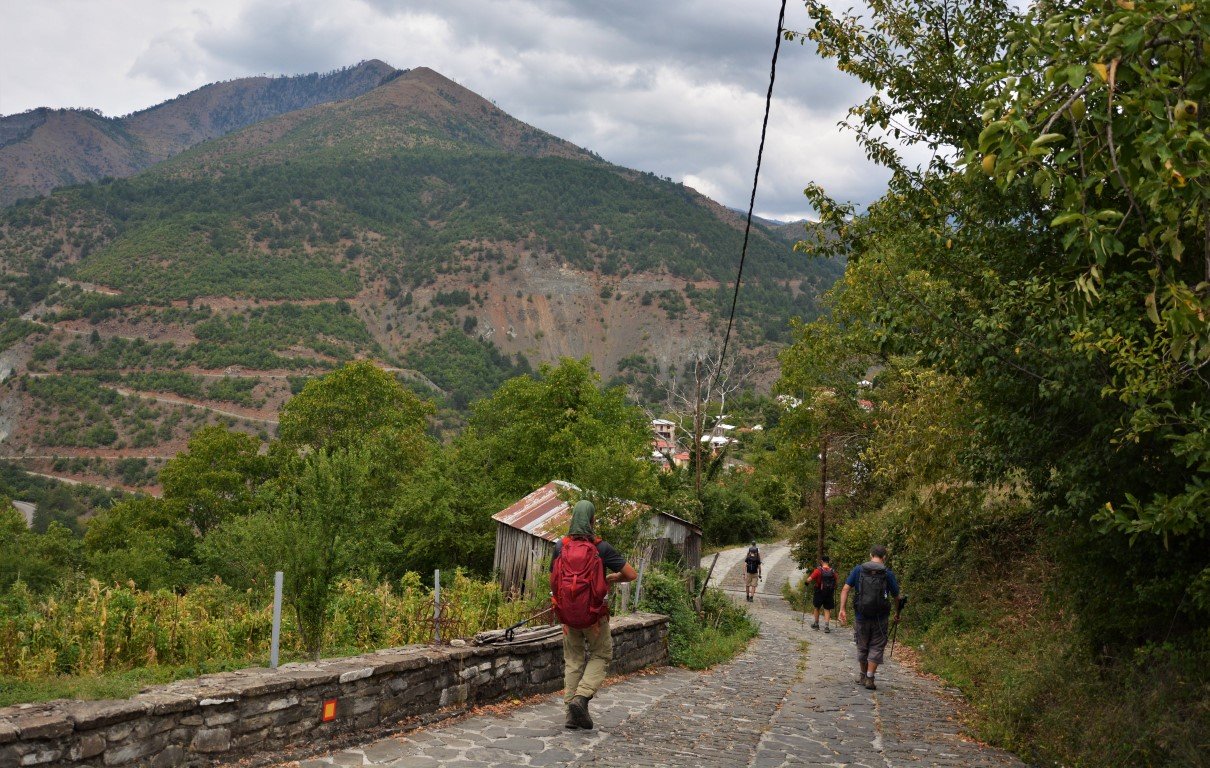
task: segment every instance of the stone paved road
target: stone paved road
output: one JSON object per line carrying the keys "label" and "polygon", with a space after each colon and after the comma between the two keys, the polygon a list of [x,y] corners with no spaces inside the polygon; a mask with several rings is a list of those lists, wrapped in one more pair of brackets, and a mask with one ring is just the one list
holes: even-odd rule
{"label": "stone paved road", "polygon": [[[762,547],[767,571],[752,611],[761,624],[761,634],[738,659],[702,674],[675,669],[630,678],[601,690],[591,707],[598,728],[589,732],[564,730],[561,697],[553,695],[500,716],[482,713],[450,724],[380,740],[361,747],[303,761],[301,767],[377,765],[401,768],[516,766],[749,766],[756,768],[799,766],[867,767],[910,766],[985,766],[989,768],[1023,767],[1014,756],[961,739],[954,707],[940,695],[937,684],[913,674],[893,661],[880,671],[879,690],[873,693],[855,686],[856,670],[850,631],[844,628],[828,634],[811,630],[780,598],[781,585],[798,574],[784,547]],[[742,585],[739,562],[719,580],[723,588]]]}

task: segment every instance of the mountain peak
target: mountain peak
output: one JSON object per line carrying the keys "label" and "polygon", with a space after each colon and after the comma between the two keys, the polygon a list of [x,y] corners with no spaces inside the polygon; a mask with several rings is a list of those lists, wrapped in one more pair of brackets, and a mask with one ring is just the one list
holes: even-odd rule
{"label": "mountain peak", "polygon": [[362,95],[399,76],[400,71],[378,59],[372,59],[332,72],[283,77],[249,77],[207,85],[157,105],[120,118],[105,118],[92,110],[58,110],[42,108],[0,119],[0,207],[20,198],[42,194],[62,185],[93,181],[106,176],[121,177],[132,175],[195,145],[285,113]]}
{"label": "mountain peak", "polygon": [[269,163],[343,145],[358,153],[395,149],[423,144],[480,149],[491,149],[531,156],[556,156],[583,159],[591,157],[587,151],[512,117],[486,99],[429,67],[419,67],[407,70],[393,70],[378,86],[360,96],[278,116],[201,147],[176,161],[168,172],[193,173],[199,167],[219,167],[237,156],[239,165]]}

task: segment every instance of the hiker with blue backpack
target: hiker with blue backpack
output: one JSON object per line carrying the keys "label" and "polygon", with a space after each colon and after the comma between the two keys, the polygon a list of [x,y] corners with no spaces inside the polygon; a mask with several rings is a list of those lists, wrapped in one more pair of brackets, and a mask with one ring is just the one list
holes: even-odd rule
{"label": "hiker with blue backpack", "polygon": [[[885,564],[887,550],[885,546],[876,545],[871,548],[869,561],[853,568],[846,580],[842,590],[838,620],[843,625],[847,619],[846,608],[849,591],[854,590],[854,629],[860,672],[857,683],[870,690],[876,690],[875,675],[877,668],[883,661],[883,653],[888,640],[888,630],[891,623],[898,624],[901,604],[899,584],[893,573]],[[892,603],[895,607],[895,616],[891,619]]]}
{"label": "hiker with blue backpack", "polygon": [[564,697],[567,708],[566,728],[571,729],[593,729],[593,724],[587,705],[605,679],[612,652],[612,641],[607,600],[610,584],[632,582],[638,577],[636,571],[615,548],[594,534],[595,505],[585,499],[574,505],[568,534],[555,544],[551,568],[552,607],[564,629]]}

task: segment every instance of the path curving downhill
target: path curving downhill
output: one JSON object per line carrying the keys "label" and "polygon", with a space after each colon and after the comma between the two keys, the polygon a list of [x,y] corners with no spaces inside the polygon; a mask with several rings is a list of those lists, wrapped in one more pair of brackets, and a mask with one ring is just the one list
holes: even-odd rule
{"label": "path curving downhill", "polygon": [[[937,683],[915,675],[892,660],[880,670],[879,689],[873,693],[855,685],[856,667],[849,628],[824,634],[801,622],[780,597],[781,585],[799,573],[784,544],[762,547],[766,577],[750,609],[762,630],[746,651],[731,662],[701,673],[672,668],[623,680],[600,690],[591,707],[598,728],[590,732],[564,730],[561,698],[556,694],[500,715],[480,713],[443,727],[436,726],[300,762],[303,768],[337,765],[368,765],[412,768],[514,766],[653,766],[777,768],[795,766],[886,768],[894,766],[976,766],[988,768],[1024,768],[1023,763],[1008,753],[973,743],[960,735],[956,710]],[[738,582],[742,601],[742,556],[718,579],[726,589]]]}

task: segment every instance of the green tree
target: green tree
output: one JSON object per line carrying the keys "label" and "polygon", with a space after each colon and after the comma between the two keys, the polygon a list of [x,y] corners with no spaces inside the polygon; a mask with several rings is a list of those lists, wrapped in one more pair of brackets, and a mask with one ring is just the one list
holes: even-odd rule
{"label": "green tree", "polygon": [[567,480],[596,495],[595,500],[620,499],[651,501],[658,492],[654,466],[644,459],[649,450],[649,428],[642,410],[627,403],[622,387],[603,389],[599,375],[594,372],[588,360],[563,359],[558,366],[543,365],[537,376],[521,376],[508,381],[491,397],[476,403],[463,441],[478,445],[464,449],[481,455],[483,471],[497,491],[514,500],[555,479]]}
{"label": "green tree", "polygon": [[[803,248],[848,254],[848,269],[837,290],[834,318],[838,326],[859,333],[884,356],[905,355],[960,381],[977,407],[972,412],[978,451],[970,453],[970,476],[990,483],[1023,475],[1040,506],[1092,536],[1117,531],[1136,540],[1133,550],[1106,536],[1097,569],[1117,576],[1172,551],[1199,572],[1210,563],[1199,541],[1207,529],[1208,426],[1204,406],[1210,391],[1204,376],[1207,292],[1204,265],[1189,256],[1207,249],[1203,122],[1199,112],[1210,78],[1200,59],[1209,24],[1204,6],[1150,1],[1129,4],[1039,4],[1019,16],[1002,3],[889,0],[875,3],[873,17],[838,16],[818,2],[808,2],[818,49],[880,94],[854,109],[850,123],[874,156],[894,170],[888,194],[859,216],[811,187],[824,230]],[[1171,585],[1166,597],[1185,616],[1210,604],[1210,588],[1199,587],[1182,603],[1182,585],[1151,566],[1133,576]],[[886,134],[934,150],[927,168],[909,168]],[[1108,615],[1104,585],[1081,598],[1086,619]],[[1100,628],[1126,643],[1138,640],[1123,636],[1121,624]]]}
{"label": "green tree", "polygon": [[[15,509],[8,498],[0,496],[0,592],[7,591],[19,580],[35,591],[44,590],[62,573],[52,564],[37,556],[35,543],[39,535],[29,530],[23,514]],[[51,523],[51,530],[66,530],[55,523]]]}
{"label": "green tree", "polygon": [[229,517],[250,513],[257,487],[269,477],[271,467],[267,458],[259,453],[260,443],[255,437],[220,426],[204,426],[193,434],[185,451],[168,461],[160,472],[164,500],[181,513],[201,537]]}
{"label": "green tree", "polygon": [[354,574],[375,571],[386,542],[385,523],[369,500],[373,493],[370,476],[371,458],[367,450],[359,448],[321,449],[308,455],[296,476],[267,484],[262,491],[264,509],[244,517],[230,519],[210,534],[203,546],[203,558],[239,584],[266,589],[275,571],[284,571],[284,599],[295,615],[304,647],[317,659],[322,649],[331,592],[338,579]]}
{"label": "green tree", "polygon": [[369,361],[355,361],[323,377],[308,381],[301,392],[286,403],[280,414],[280,437],[284,445],[314,449],[339,449],[361,445],[368,438],[376,436],[401,438],[423,432],[427,416],[433,412],[433,406],[402,386],[395,377]]}
{"label": "green tree", "polygon": [[107,583],[133,581],[142,589],[175,588],[194,582],[198,575],[193,559],[197,538],[193,525],[175,504],[150,497],[137,497],[118,502],[92,519],[87,526],[83,542],[83,550],[89,574]]}
{"label": "green tree", "polygon": [[824,555],[828,526],[830,497],[849,498],[858,485],[863,467],[858,460],[870,432],[865,411],[861,408],[859,385],[872,360],[859,335],[850,333],[828,320],[818,320],[808,324],[795,324],[796,342],[780,354],[782,375],[775,388],[797,406],[789,408],[774,431],[781,465],[799,463],[801,471],[814,469],[815,477],[798,486],[804,490],[810,485],[815,491],[812,505],[803,493],[803,508],[814,507],[816,521],[812,556],[807,556],[809,537],[806,526],[800,526],[795,535],[796,553],[802,563],[818,562]]}
{"label": "green tree", "polygon": [[297,470],[301,456],[315,450],[365,449],[371,457],[370,476],[375,493],[366,499],[383,512],[392,506],[399,488],[426,459],[430,442],[425,433],[427,417],[435,412],[434,406],[407,389],[392,375],[368,361],[356,361],[320,378],[309,380],[301,392],[286,403],[280,415],[280,439],[271,450],[285,474],[291,474]]}
{"label": "green tree", "polygon": [[766,537],[772,533],[772,517],[753,497],[737,484],[715,482],[703,485],[701,503],[701,521],[704,538],[713,544],[721,544],[743,542]]}
{"label": "green tree", "polygon": [[398,555],[383,565],[386,572],[396,576],[407,570],[428,573],[437,568],[452,570],[459,567],[487,575],[491,569],[495,528],[491,515],[515,501],[492,486],[485,476],[477,447],[459,442],[454,447],[434,446],[427,461],[411,480],[400,489],[399,498],[392,512],[392,532],[390,539],[398,549]]}
{"label": "green tree", "polygon": [[998,190],[1030,197],[1045,212],[1042,224],[1061,237],[1062,279],[1055,288],[1066,291],[1070,313],[1082,315],[1069,332],[1074,348],[1108,367],[1102,396],[1120,400],[1123,409],[1114,439],[1147,446],[1144,462],[1171,457],[1157,482],[1108,499],[1097,521],[1133,534],[1200,535],[1210,523],[1210,414],[1204,406],[1210,387],[1203,373],[1210,357],[1210,151],[1203,113],[1210,87],[1206,45],[1210,43],[1210,15],[1205,4],[1146,0],[1109,6],[1084,4],[1041,6],[1009,27],[1007,54],[989,71],[989,96],[977,145],[967,144],[966,164],[990,174]]}

